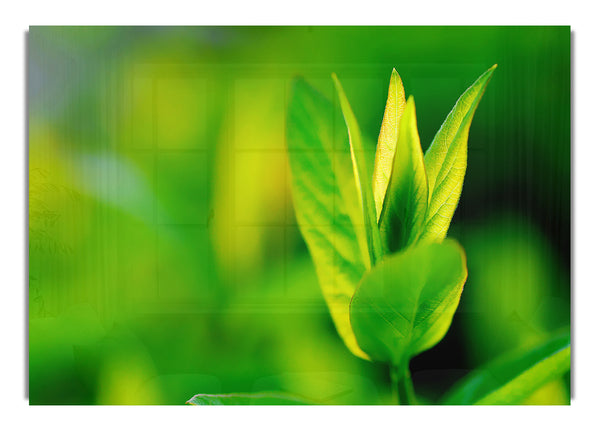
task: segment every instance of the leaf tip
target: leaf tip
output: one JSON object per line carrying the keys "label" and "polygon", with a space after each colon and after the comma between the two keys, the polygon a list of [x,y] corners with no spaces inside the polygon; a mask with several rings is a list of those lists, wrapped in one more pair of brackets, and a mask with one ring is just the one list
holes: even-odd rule
{"label": "leaf tip", "polygon": [[[491,79],[498,65],[497,63],[496,63],[483,73],[480,77],[476,82],[483,82],[484,86],[483,85],[484,90],[487,86],[487,85]],[[471,86],[471,87],[475,87],[475,83]]]}
{"label": "leaf tip", "polygon": [[404,99],[404,89],[401,77],[400,76],[395,67],[394,67],[392,71],[392,72],[390,80],[390,89],[392,88],[392,84],[396,84],[399,87],[402,94],[402,99]]}
{"label": "leaf tip", "polygon": [[337,91],[339,95],[343,94],[343,88],[336,73],[332,73],[331,76]]}
{"label": "leaf tip", "polygon": [[406,99],[405,109],[404,107],[404,112],[408,113],[409,112],[414,112],[416,111],[416,107],[414,97],[415,96],[411,95]]}
{"label": "leaf tip", "polygon": [[488,78],[489,79],[496,69],[497,69],[498,65],[497,63],[493,65],[484,73]]}

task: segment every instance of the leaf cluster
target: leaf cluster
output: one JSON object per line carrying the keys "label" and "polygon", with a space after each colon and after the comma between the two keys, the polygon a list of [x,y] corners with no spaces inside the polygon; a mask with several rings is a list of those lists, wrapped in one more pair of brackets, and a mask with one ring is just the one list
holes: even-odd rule
{"label": "leaf cluster", "polygon": [[334,137],[343,136],[331,122],[337,108],[302,79],[295,80],[289,110],[287,138],[295,209],[300,229],[315,263],[322,290],[339,333],[349,349],[358,357],[388,362],[396,366],[408,363],[411,357],[433,346],[445,335],[457,306],[467,274],[465,254],[456,241],[444,240],[460,196],[466,170],[468,133],[475,111],[496,66],[492,66],[459,99],[435,136],[425,155],[422,150],[417,127],[416,108],[413,96],[406,99],[401,78],[394,68],[391,76],[386,105],[377,145],[374,166],[368,167],[367,149],[348,99],[337,76],[333,77],[347,131],[347,143],[336,142]]}

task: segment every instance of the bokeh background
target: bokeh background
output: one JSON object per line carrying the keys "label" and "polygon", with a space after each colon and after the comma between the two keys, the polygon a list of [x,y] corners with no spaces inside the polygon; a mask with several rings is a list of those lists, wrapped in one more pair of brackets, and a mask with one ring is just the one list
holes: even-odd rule
{"label": "bokeh background", "polygon": [[[326,308],[308,252],[297,228],[291,199],[285,143],[285,119],[291,79],[300,74],[333,100],[332,72],[339,74],[367,142],[374,147],[382,118],[391,70],[395,66],[416,102],[419,133],[425,150],[460,94],[489,66],[499,64],[476,114],[469,137],[469,163],[462,197],[449,234],[464,244],[470,272],[456,317],[444,341],[411,361],[417,393],[432,404],[463,375],[507,350],[540,340],[570,323],[570,40],[570,27],[175,27],[31,27],[28,36],[29,188],[29,357],[28,394],[31,404],[182,404],[196,393],[245,392],[280,389],[328,404],[372,404],[392,402],[387,368],[352,356],[337,335]],[[528,400],[534,403],[569,403],[569,378],[551,383]]]}

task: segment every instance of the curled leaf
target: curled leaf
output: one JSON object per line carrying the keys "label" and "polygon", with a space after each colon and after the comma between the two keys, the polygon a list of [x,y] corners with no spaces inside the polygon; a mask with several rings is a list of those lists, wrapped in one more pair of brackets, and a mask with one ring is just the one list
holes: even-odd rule
{"label": "curled leaf", "polygon": [[411,96],[408,100],[404,114],[400,121],[396,150],[393,161],[392,175],[385,198],[383,209],[379,224],[385,251],[394,252],[410,245],[416,241],[422,230],[427,209],[428,187],[420,141],[417,128],[416,113],[414,100]]}

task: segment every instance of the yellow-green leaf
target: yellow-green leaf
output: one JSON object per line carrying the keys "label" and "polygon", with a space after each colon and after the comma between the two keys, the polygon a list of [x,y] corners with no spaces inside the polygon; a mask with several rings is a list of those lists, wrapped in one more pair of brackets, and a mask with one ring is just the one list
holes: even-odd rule
{"label": "yellow-green leaf", "polygon": [[385,199],[379,225],[385,252],[392,253],[412,244],[417,238],[421,232],[427,208],[428,188],[422,151],[418,134],[414,99],[411,95],[408,100],[404,113],[400,121],[396,149],[393,161],[392,173]]}
{"label": "yellow-green leaf", "polygon": [[400,121],[406,105],[405,94],[404,88],[400,77],[395,68],[394,68],[391,75],[386,106],[378,140],[375,158],[373,177],[373,190],[377,219],[379,221],[392,170],[392,166],[398,138],[398,132]]}
{"label": "yellow-green leaf", "polygon": [[362,139],[358,123],[353,113],[347,98],[339,80],[335,74],[331,74],[333,78],[348,131],[350,147],[357,190],[363,213],[371,266],[373,265],[380,259],[383,254],[382,245],[378,226],[374,200],[372,192],[371,181],[365,160],[365,149],[362,143]]}
{"label": "yellow-green leaf", "polygon": [[362,358],[368,357],[358,346],[350,325],[349,314],[349,305],[357,284],[370,263],[364,228],[363,216],[355,184],[350,149],[338,150],[343,146],[334,144],[334,136],[343,136],[343,133],[334,133],[334,105],[303,80],[297,79],[293,84],[287,123],[287,144],[291,175],[291,187],[295,212],[300,231],[307,245],[315,266],[320,286],[338,333],[351,352]]}
{"label": "yellow-green leaf", "polygon": [[372,359],[390,363],[396,366],[405,367],[413,356],[432,347],[441,340],[448,330],[458,304],[467,275],[465,253],[456,241],[447,239],[441,243],[420,243],[383,259],[370,271],[362,279],[351,302],[350,311],[351,323],[359,345]]}
{"label": "yellow-green leaf", "polygon": [[460,197],[467,165],[467,143],[469,130],[476,108],[497,65],[494,65],[478,78],[461,96],[435,136],[424,158],[429,186],[429,202],[422,239],[440,240],[445,237]]}

